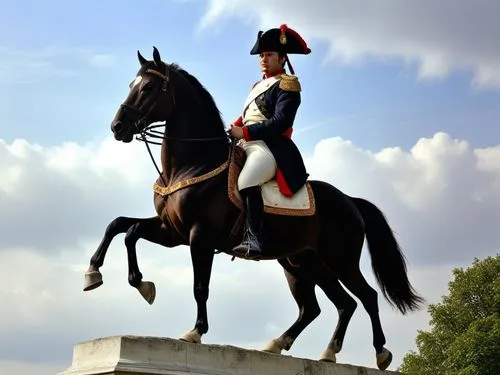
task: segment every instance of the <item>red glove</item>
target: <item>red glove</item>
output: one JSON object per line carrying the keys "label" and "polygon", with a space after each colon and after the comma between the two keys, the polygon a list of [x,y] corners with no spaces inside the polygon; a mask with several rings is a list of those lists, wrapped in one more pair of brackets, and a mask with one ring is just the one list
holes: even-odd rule
{"label": "red glove", "polygon": [[241,127],[243,126],[242,117],[241,115],[238,119],[237,119],[232,123],[231,124],[232,127],[237,126],[237,127]]}

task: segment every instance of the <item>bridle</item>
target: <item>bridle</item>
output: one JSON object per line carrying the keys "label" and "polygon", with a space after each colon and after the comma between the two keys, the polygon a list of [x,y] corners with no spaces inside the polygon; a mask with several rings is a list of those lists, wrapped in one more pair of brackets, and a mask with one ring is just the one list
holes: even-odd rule
{"label": "bridle", "polygon": [[[164,185],[168,186],[154,159],[149,144],[162,145],[162,142],[156,142],[149,139],[148,138],[186,142],[202,142],[228,140],[234,144],[233,138],[228,133],[224,136],[204,138],[187,138],[167,137],[164,132],[155,129],[167,126],[167,122],[160,124],[154,124],[149,118],[160,95],[169,93],[172,101],[172,112],[175,111],[176,105],[175,95],[173,90],[169,90],[170,82],[170,74],[171,70],[168,68],[168,64],[165,64],[165,74],[153,69],[147,69],[145,73],[154,75],[162,79],[162,84],[155,97],[150,102],[146,113],[124,103],[120,104],[120,108],[134,112],[139,115],[139,120],[135,121],[134,125],[138,132],[136,140],[144,142],[151,159]],[[229,159],[230,158],[233,147],[230,147]]]}
{"label": "bridle", "polygon": [[[162,84],[160,90],[156,94],[153,101],[151,99],[147,110],[145,113],[142,111],[127,104],[123,103],[119,106],[124,110],[134,112],[139,115],[139,120],[135,121],[134,125],[138,131],[138,133],[142,133],[148,126],[148,125],[152,123],[149,118],[160,95],[168,93],[168,88],[170,81],[170,71],[165,63],[165,73],[158,72],[157,70],[151,69],[147,69],[144,73],[156,75],[162,79]],[[173,95],[173,91],[170,91],[170,95],[172,100],[172,108],[175,108],[175,98]],[[142,131],[138,130],[142,127]]]}

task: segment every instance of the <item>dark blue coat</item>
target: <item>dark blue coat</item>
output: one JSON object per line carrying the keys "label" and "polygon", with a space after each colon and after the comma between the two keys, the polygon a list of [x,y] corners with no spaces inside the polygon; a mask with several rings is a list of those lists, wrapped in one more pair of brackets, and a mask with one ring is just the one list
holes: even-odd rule
{"label": "dark blue coat", "polygon": [[[279,171],[277,179],[280,184],[280,178],[279,173],[281,173],[289,190],[294,194],[305,184],[309,175],[306,171],[305,165],[302,157],[297,147],[290,137],[297,111],[301,103],[301,98],[300,91],[293,91],[285,90],[280,87],[280,80],[270,88],[255,99],[257,106],[266,118],[266,120],[252,124],[245,129],[246,140],[260,140],[264,141],[275,158]],[[282,192],[288,190],[281,185],[280,188]]]}

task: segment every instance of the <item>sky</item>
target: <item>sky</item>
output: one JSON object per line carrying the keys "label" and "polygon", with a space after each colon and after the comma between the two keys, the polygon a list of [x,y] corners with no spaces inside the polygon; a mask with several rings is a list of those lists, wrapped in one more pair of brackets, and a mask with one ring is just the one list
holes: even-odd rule
{"label": "sky", "polygon": [[[385,213],[407,257],[410,281],[429,303],[438,303],[446,292],[454,267],[468,267],[474,259],[497,254],[500,240],[497,224],[500,219],[500,50],[498,46],[500,4],[492,1],[380,1],[376,2],[323,0],[297,1],[183,0],[115,1],[0,1],[0,264],[5,265],[0,275],[0,373],[52,375],[70,366],[73,346],[78,342],[114,335],[146,335],[177,338],[193,326],[195,319],[191,264],[187,247],[167,249],[141,241],[138,245],[139,265],[146,279],[157,283],[157,300],[151,307],[127,282],[126,254],[122,235],[113,241],[102,269],[105,285],[89,293],[83,292],[83,275],[108,223],[118,215],[145,217],[153,214],[151,185],[157,174],[142,143],[120,144],[113,139],[109,125],[138,69],[137,50],[149,59],[155,45],[166,62],[175,62],[197,77],[213,96],[227,124],[238,117],[252,84],[261,78],[256,57],[248,54],[259,31],[286,24],[300,33],[313,52],[307,56],[290,56],[302,86],[302,103],[294,125],[294,140],[302,153],[311,178],[327,181],[346,193],[373,201]],[[210,329],[203,342],[259,349],[291,325],[298,313],[281,268],[276,262],[247,262],[220,255],[215,258],[208,305]],[[360,265],[367,280],[378,291],[381,320],[394,361],[389,369],[395,370],[406,353],[414,349],[417,330],[428,329],[430,317],[426,309],[403,317],[387,304],[375,283],[366,247]],[[317,295],[323,313],[303,332],[287,355],[317,359],[329,341],[338,319],[336,310],[318,288]],[[337,362],[375,367],[369,317],[359,302]]]}

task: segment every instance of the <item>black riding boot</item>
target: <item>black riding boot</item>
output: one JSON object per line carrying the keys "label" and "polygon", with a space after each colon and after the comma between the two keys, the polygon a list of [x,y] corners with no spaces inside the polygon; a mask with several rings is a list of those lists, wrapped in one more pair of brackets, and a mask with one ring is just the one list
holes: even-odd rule
{"label": "black riding boot", "polygon": [[259,186],[254,186],[239,191],[246,208],[246,225],[243,237],[243,242],[232,250],[246,253],[246,258],[249,259],[257,260],[262,256],[261,241],[261,234],[263,210],[264,206],[260,188]]}

